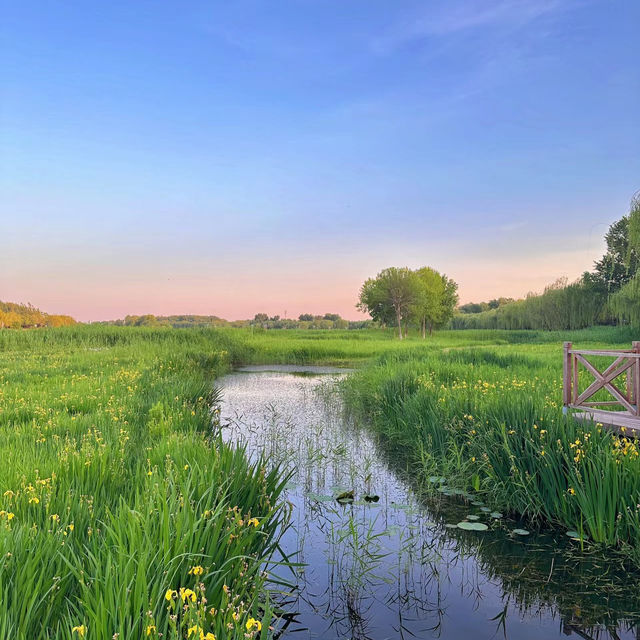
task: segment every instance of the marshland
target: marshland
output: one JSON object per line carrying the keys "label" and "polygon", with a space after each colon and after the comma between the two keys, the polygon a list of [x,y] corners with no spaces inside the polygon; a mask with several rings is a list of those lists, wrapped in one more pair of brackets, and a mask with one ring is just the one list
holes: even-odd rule
{"label": "marshland", "polygon": [[[357,638],[418,637],[492,637],[497,632],[510,638],[553,637],[572,632],[600,638],[635,637],[639,607],[640,462],[637,441],[605,430],[599,423],[574,421],[562,413],[562,332],[441,331],[425,342],[419,336],[398,341],[390,331],[304,331],[184,330],[78,326],[26,332],[0,332],[1,518],[1,637],[31,638],[120,637],[273,636]],[[571,333],[574,342],[586,346],[628,346],[630,330],[603,327]]]}
{"label": "marshland", "polygon": [[156,2],[21,2],[3,2],[0,135],[0,640],[562,640],[640,640],[640,49],[638,0],[487,0]]}

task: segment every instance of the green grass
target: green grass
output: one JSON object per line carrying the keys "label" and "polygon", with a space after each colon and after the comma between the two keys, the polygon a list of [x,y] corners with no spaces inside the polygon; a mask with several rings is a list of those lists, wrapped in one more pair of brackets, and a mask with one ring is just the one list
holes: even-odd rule
{"label": "green grass", "polygon": [[[529,517],[533,524],[549,524],[578,532],[583,539],[625,550],[640,565],[640,449],[635,441],[613,435],[594,423],[579,423],[562,415],[562,339],[570,338],[581,346],[610,346],[622,343],[629,337],[626,333],[599,329],[568,334],[528,334],[530,342],[445,347],[431,351],[388,352],[345,382],[348,403],[354,410],[364,414],[390,448],[404,451],[416,480],[442,474],[450,485],[477,491],[497,509]],[[581,381],[582,389],[588,382],[586,374]]]}
{"label": "green grass", "polygon": [[[568,334],[527,331],[443,331],[423,342],[418,336],[399,342],[390,331],[305,331],[185,330],[81,326],[31,331],[0,331],[0,460],[0,638],[76,639],[85,628],[87,638],[185,638],[193,627],[221,638],[243,637],[250,618],[265,622],[261,632],[254,623],[248,635],[266,637],[270,611],[262,570],[275,549],[285,516],[280,497],[285,479],[215,438],[210,428],[213,378],[242,363],[328,363],[359,366],[344,388],[349,407],[365,414],[388,447],[403,453],[417,482],[432,474],[445,475],[451,485],[477,490],[498,509],[525,515],[534,521],[576,530],[593,541],[625,550],[640,565],[640,464],[635,446],[592,426],[565,420],[560,409],[561,341],[569,339],[579,346],[629,345],[631,332],[605,327]],[[201,576],[188,572],[202,566]]]}
{"label": "green grass", "polygon": [[[87,638],[183,638],[194,625],[219,638],[244,637],[248,618],[270,617],[264,591],[263,563],[272,553],[284,515],[278,500],[285,481],[275,472],[266,472],[262,464],[250,464],[241,450],[233,450],[211,435],[211,384],[216,374],[226,371],[233,357],[225,336],[191,336],[175,332],[130,332],[78,328],[56,331],[0,332],[0,523],[0,638],[76,639],[86,629]],[[183,609],[181,596],[165,599],[167,590],[193,589],[195,601],[188,595]],[[194,565],[203,567],[203,575],[188,574]]]}

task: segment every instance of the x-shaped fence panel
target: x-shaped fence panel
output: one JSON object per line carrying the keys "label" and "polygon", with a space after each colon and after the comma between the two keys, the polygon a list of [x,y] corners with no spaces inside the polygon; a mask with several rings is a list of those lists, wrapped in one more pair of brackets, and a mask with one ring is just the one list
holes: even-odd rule
{"label": "x-shaped fence panel", "polygon": [[[606,350],[574,350],[570,342],[564,343],[563,403],[566,407],[577,408],[586,408],[598,406],[616,405],[621,407],[632,416],[640,417],[640,342],[633,342],[633,348],[629,350],[610,351]],[[594,378],[593,382],[583,391],[579,392],[579,368],[581,364]],[[605,356],[614,358],[613,362],[601,372],[594,363],[588,360],[587,356]],[[599,390],[606,390],[615,400],[589,401]],[[616,383],[616,379],[626,372],[626,378],[624,392]]]}

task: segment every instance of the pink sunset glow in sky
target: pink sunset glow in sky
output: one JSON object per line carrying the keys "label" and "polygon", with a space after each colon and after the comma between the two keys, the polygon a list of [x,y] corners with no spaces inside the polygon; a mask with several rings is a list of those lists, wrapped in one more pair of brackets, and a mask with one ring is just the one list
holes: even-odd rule
{"label": "pink sunset glow in sky", "polygon": [[32,303],[47,312],[70,314],[81,320],[115,319],[130,314],[210,314],[244,320],[261,311],[273,315],[336,312],[347,318],[361,318],[355,307],[361,282],[389,266],[431,266],[458,282],[461,302],[525,296],[564,276],[574,280],[601,256],[607,227],[627,212],[632,195],[640,186],[640,38],[640,4],[635,0],[509,0],[451,0],[447,1],[276,3],[266,1],[165,3],[138,1],[95,4],[10,2],[3,10],[2,89],[0,119],[0,300]]}

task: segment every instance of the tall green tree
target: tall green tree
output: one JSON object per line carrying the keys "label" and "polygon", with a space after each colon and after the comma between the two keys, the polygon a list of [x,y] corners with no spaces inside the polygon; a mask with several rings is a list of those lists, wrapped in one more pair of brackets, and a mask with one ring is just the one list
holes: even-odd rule
{"label": "tall green tree", "polygon": [[628,221],[626,266],[628,270],[633,272],[630,277],[611,297],[609,303],[610,309],[620,321],[629,323],[636,327],[640,325],[640,192],[632,199]]}
{"label": "tall green tree", "polygon": [[458,301],[457,284],[431,267],[423,267],[415,271],[419,285],[417,299],[413,306],[414,319],[421,329],[423,339],[426,338],[427,327],[430,335],[434,328],[442,326],[448,322],[452,315]]}
{"label": "tall green tree", "polygon": [[[605,236],[607,250],[605,254],[594,266],[594,274],[598,277],[606,293],[614,293],[633,278],[640,263],[640,220],[638,220],[640,213],[634,213],[633,202],[630,214],[624,216],[610,226]],[[630,233],[634,240],[630,243]],[[636,212],[638,211],[636,197]]]}
{"label": "tall green tree", "polygon": [[439,320],[441,313],[441,305],[444,292],[444,285],[442,277],[437,271],[429,267],[423,267],[415,271],[419,285],[417,297],[412,310],[415,318],[421,330],[423,339],[426,337],[426,329],[429,325],[430,334],[433,326]]}
{"label": "tall green tree", "polygon": [[374,278],[370,278],[362,285],[357,306],[360,310],[368,312],[375,321],[388,325],[395,323],[397,325],[399,338],[403,339],[403,322],[407,323],[418,297],[420,286],[416,274],[406,267],[401,268],[391,267],[382,271]]}

